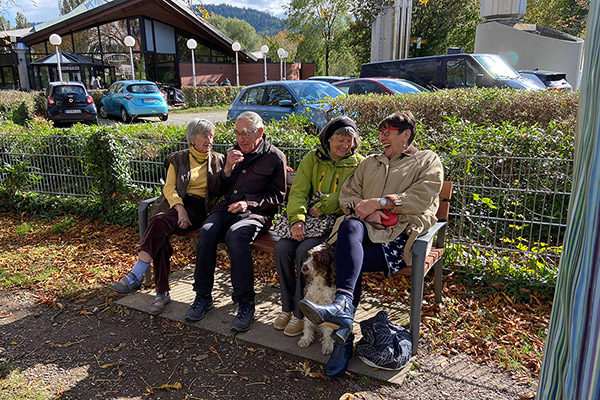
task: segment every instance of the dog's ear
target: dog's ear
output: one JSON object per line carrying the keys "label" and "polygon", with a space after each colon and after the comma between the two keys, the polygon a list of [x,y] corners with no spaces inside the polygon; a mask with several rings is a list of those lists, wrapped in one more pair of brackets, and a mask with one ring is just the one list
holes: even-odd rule
{"label": "dog's ear", "polygon": [[320,265],[330,265],[333,261],[333,252],[326,246],[322,246],[317,248],[312,248],[310,256]]}

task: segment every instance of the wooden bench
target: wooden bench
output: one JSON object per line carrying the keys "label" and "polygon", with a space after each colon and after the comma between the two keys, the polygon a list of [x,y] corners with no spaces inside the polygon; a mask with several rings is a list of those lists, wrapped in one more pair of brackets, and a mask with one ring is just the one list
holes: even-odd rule
{"label": "wooden bench", "polygon": [[[404,275],[411,276],[411,285],[410,328],[412,343],[412,354],[416,356],[420,335],[420,329],[423,293],[424,287],[424,276],[434,267],[435,293],[435,302],[441,302],[442,290],[442,272],[445,235],[449,212],[449,208],[453,185],[451,181],[444,181],[439,197],[440,201],[436,215],[438,222],[426,233],[417,238],[412,249],[413,266],[400,271]],[[275,246],[280,238],[270,229],[251,243],[251,248],[260,251],[273,254]],[[138,208],[140,239],[143,238],[147,226],[149,206],[159,197],[155,197],[141,202]],[[198,230],[193,230],[179,235],[195,239],[198,235]],[[146,271],[144,282],[151,282],[151,268]],[[288,183],[286,198],[289,191],[294,174],[291,174]]]}

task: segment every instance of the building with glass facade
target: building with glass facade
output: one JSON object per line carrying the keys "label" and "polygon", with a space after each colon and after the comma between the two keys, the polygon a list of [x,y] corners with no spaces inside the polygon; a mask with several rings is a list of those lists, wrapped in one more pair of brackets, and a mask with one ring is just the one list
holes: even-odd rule
{"label": "building with glass facade", "polygon": [[[124,38],[131,35],[136,41],[132,48],[135,77],[181,87],[181,64],[191,63],[191,51],[186,44],[191,37],[198,43],[194,52],[197,74],[202,76],[202,64],[212,71],[215,64],[235,64],[235,53],[232,49],[232,40],[195,13],[183,1],[175,0],[87,0],[69,13],[54,20],[23,30],[5,32],[0,38],[0,87],[40,90],[50,81],[58,80],[57,48],[48,39],[53,34],[59,35],[62,41],[58,48],[63,80],[81,81],[89,86],[92,76],[100,77],[103,87],[119,79],[131,79],[130,48],[125,45]],[[254,64],[258,59],[243,48],[238,54],[240,62]]]}

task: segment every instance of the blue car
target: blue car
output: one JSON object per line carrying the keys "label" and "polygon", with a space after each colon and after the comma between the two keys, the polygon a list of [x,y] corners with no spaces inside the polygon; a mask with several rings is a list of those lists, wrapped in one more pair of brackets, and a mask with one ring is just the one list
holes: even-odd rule
{"label": "blue car", "polygon": [[134,119],[141,117],[158,117],[163,121],[168,120],[168,107],[167,102],[163,95],[155,83],[149,81],[137,80],[126,80],[122,81],[118,81],[112,84],[101,101],[101,105],[99,111],[101,117],[106,119],[109,115],[120,117],[121,121],[125,123],[129,123]]}
{"label": "blue car", "polygon": [[253,111],[259,114],[265,121],[281,119],[294,113],[303,114],[309,118],[319,132],[327,122],[322,110],[328,107],[324,100],[342,95],[343,93],[329,83],[313,80],[300,80],[298,81],[276,81],[252,85],[243,89],[234,101],[228,111],[227,117],[228,121],[234,121],[242,112]]}

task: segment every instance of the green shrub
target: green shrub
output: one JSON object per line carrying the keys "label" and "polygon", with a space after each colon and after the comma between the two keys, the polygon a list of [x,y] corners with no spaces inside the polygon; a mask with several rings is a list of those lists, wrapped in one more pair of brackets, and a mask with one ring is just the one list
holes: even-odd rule
{"label": "green shrub", "polygon": [[210,107],[222,105],[228,105],[232,103],[243,87],[231,86],[199,86],[197,87],[183,87],[182,90],[186,99],[186,107]]}
{"label": "green shrub", "polygon": [[347,115],[356,120],[362,134],[375,130],[379,121],[393,112],[408,109],[412,111],[416,118],[426,129],[437,130],[442,129],[448,118],[463,121],[467,124],[486,126],[507,123],[516,126],[536,126],[544,128],[551,124],[567,132],[575,128],[578,99],[578,92],[547,91],[519,91],[491,88],[469,89],[440,90],[428,93],[387,96],[375,95],[359,95],[343,96],[329,100],[330,111],[328,113],[330,117],[337,115]]}
{"label": "green shrub", "polygon": [[37,116],[43,118],[45,115],[45,103],[37,92],[25,92],[13,90],[7,91],[0,91],[0,119],[11,121],[17,124],[24,125],[33,120]]}

